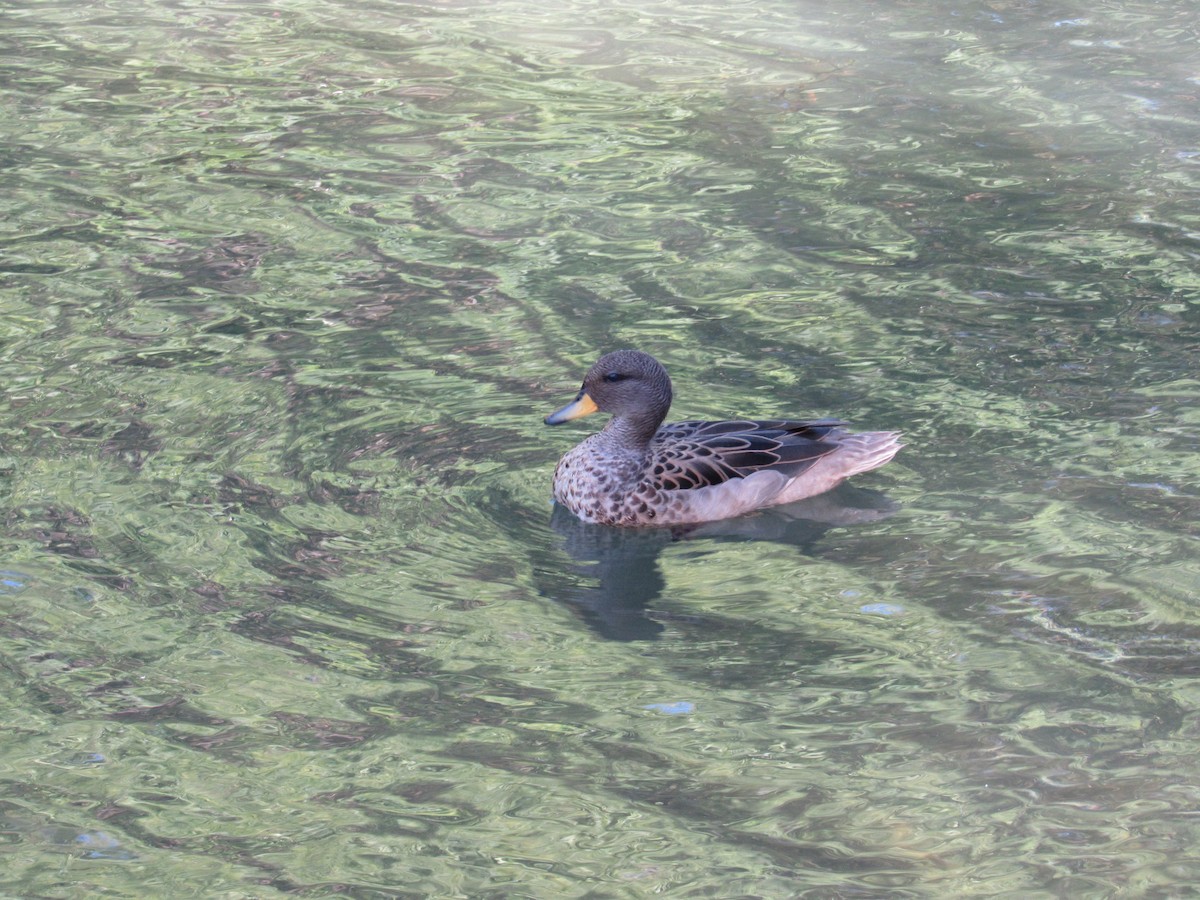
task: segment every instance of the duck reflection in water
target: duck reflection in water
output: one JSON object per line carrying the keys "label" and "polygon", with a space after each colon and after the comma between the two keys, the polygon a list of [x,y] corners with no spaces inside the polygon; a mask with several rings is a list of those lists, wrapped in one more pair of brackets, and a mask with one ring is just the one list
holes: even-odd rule
{"label": "duck reflection in water", "polygon": [[815,556],[820,538],[832,528],[873,523],[891,516],[900,506],[879,492],[843,485],[825,494],[739,518],[676,528],[623,528],[585,523],[565,508],[555,503],[549,524],[561,539],[565,551],[574,561],[570,578],[555,578],[555,586],[545,585],[548,596],[573,608],[599,637],[622,641],[655,640],[673,615],[654,606],[668,591],[659,563],[660,554],[681,541],[696,542],[698,547],[708,542],[768,541],[797,547],[802,553]]}

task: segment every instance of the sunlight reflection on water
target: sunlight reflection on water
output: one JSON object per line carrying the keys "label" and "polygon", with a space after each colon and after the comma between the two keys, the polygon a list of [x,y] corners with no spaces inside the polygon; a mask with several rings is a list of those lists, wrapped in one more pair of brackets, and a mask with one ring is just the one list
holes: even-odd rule
{"label": "sunlight reflection on water", "polygon": [[[6,30],[0,319],[0,485],[7,499],[0,564],[0,657],[8,726],[0,810],[11,851],[1,883],[14,895],[77,893],[274,894],[583,896],[606,891],[773,896],[997,893],[1168,896],[1200,877],[1194,826],[1198,449],[1194,10],[1185,3],[1131,3],[1118,8],[656,3],[574,6],[182,3],[19,7]],[[555,458],[587,431],[549,432],[540,420],[600,350],[636,345],[662,358],[678,384],[674,418],[835,415],[907,433],[908,451],[854,487],[887,498],[865,518],[746,519],[726,533],[614,535],[551,518],[548,483]]]}

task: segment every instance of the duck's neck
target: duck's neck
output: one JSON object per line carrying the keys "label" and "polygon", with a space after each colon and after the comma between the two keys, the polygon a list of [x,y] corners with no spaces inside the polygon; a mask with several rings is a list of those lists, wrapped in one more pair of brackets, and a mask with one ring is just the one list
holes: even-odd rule
{"label": "duck's neck", "polygon": [[666,416],[667,409],[652,409],[630,415],[614,415],[602,430],[607,440],[615,445],[632,449],[643,450],[647,448],[654,435]]}

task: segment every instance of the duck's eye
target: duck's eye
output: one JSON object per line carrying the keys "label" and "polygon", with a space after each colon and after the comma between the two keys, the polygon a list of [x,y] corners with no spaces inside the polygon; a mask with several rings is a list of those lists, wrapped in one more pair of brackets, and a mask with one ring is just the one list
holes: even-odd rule
{"label": "duck's eye", "polygon": [[618,382],[623,380],[627,377],[622,373],[613,371],[605,375],[605,380],[612,383]]}

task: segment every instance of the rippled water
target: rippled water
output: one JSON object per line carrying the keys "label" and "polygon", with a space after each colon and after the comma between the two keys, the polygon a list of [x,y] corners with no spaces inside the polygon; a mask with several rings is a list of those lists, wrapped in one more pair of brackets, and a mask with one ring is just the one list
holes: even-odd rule
{"label": "rippled water", "polygon": [[[1200,878],[1197,745],[1200,444],[1197,16],[1189,2],[896,4],[624,3],[123,2],[10,6],[1,38],[0,417],[0,705],[0,890],[11,896],[436,897],[807,896],[1179,896]],[[864,427],[904,429],[909,446],[895,463],[792,517],[769,514],[686,538],[585,528],[549,508],[553,461],[588,429],[542,427],[598,353],[620,345],[654,351],[674,374],[677,417],[840,415]]]}

